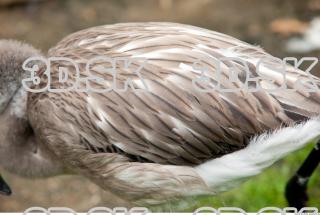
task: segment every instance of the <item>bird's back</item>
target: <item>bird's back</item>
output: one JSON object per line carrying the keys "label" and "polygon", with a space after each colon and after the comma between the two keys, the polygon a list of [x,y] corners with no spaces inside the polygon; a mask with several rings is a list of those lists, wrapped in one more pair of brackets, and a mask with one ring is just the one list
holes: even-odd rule
{"label": "bird's back", "polygon": [[[114,80],[109,68],[115,68],[117,90],[106,92],[82,92],[72,91],[60,93],[47,92],[29,95],[29,104],[33,119],[45,118],[35,111],[41,107],[54,111],[55,119],[60,121],[62,127],[67,125],[78,135],[79,147],[98,153],[112,153],[119,154],[129,161],[192,166],[200,164],[206,161],[244,148],[255,135],[313,117],[320,114],[320,92],[278,90],[271,92],[260,90],[253,92],[246,90],[235,92],[224,92],[212,89],[220,84],[221,89],[235,89],[245,85],[246,70],[251,78],[257,77],[257,61],[264,59],[259,69],[266,79],[248,82],[249,87],[255,87],[258,83],[265,89],[277,88],[284,82],[279,71],[280,62],[261,49],[220,33],[186,25],[171,23],[128,23],[95,27],[72,34],[64,39],[49,51],[49,57],[63,57],[70,58],[79,65],[81,79],[90,76],[84,70],[89,61],[96,58],[89,67],[91,75],[105,79],[103,83],[92,79],[88,81],[92,88],[102,90],[105,86],[110,87]],[[310,76],[290,66],[285,66],[287,85],[292,89],[296,80],[309,81]],[[73,68],[70,64],[61,61],[51,65],[51,85],[56,88],[63,87],[58,81],[59,76],[57,71],[59,66]],[[231,68],[237,68],[239,78],[229,81]],[[75,80],[76,76],[74,73],[66,86],[70,86]],[[319,78],[312,76],[317,86],[320,86]],[[219,62],[220,79],[217,78],[218,67],[214,62]],[[201,68],[209,69],[201,76]],[[125,83],[131,83],[125,91]],[[46,79],[42,74],[42,81],[46,83]],[[210,79],[198,79],[203,76]],[[109,72],[105,72],[106,67]]]}

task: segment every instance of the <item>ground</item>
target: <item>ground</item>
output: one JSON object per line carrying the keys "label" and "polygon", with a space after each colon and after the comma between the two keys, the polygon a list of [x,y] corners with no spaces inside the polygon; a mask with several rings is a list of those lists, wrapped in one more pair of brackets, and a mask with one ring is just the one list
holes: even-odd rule
{"label": "ground", "polygon": [[[298,55],[286,51],[285,43],[289,37],[298,36],[311,19],[319,12],[320,4],[319,0],[222,0],[137,0],[133,1],[125,0],[94,0],[90,1],[80,0],[40,0],[0,0],[0,38],[11,38],[25,41],[32,44],[45,52],[62,38],[72,32],[92,26],[122,22],[143,21],[166,21],[190,24],[222,32],[262,47],[275,56],[282,58],[286,56],[314,56],[318,57],[320,52],[315,52]],[[98,205],[113,207],[118,203],[110,196],[105,203],[101,203],[101,190],[95,185],[80,176],[63,176],[50,179],[32,180],[24,179],[5,173],[5,177],[10,183],[14,193],[12,197],[0,197],[0,211],[22,211],[31,206],[41,206],[46,208],[54,206],[63,206],[72,208],[77,211],[86,211],[91,207]],[[251,179],[238,188],[215,197],[201,198],[201,204],[195,206],[211,206],[217,208],[223,206],[229,206],[240,207],[247,211],[255,211],[267,206],[285,207],[284,188],[286,182],[299,166],[311,149],[310,147],[292,155],[277,163],[262,174]],[[310,196],[310,205],[320,208],[320,171],[318,170],[311,180],[309,192]],[[195,208],[189,208],[185,211],[191,211]],[[319,69],[312,72],[319,74]]]}

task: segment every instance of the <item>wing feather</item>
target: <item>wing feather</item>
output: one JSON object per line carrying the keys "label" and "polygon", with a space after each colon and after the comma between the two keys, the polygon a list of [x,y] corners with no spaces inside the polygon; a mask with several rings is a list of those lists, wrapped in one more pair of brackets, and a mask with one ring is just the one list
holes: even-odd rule
{"label": "wing feather", "polygon": [[[195,165],[205,161],[240,149],[246,146],[250,138],[260,133],[320,114],[320,94],[301,91],[285,91],[267,92],[269,91],[223,93],[216,90],[204,93],[194,88],[191,81],[199,77],[200,72],[192,66],[199,59],[210,70],[205,75],[210,82],[198,83],[198,87],[204,89],[216,87],[219,82],[222,88],[237,88],[244,84],[247,68],[250,76],[257,77],[257,61],[262,58],[268,58],[259,71],[265,76],[275,81],[258,80],[262,87],[270,89],[280,86],[284,81],[278,71],[270,69],[271,65],[279,66],[279,62],[261,49],[220,33],[186,25],[167,23],[129,23],[95,27],[68,36],[49,51],[49,56],[67,56],[82,64],[96,56],[125,57],[137,60],[128,68],[117,67],[117,83],[122,89],[129,77],[137,91],[130,88],[126,92],[90,93],[68,93],[76,99],[77,107],[82,108],[82,119],[70,110],[65,110],[61,114],[68,114],[77,120],[79,132],[93,147],[117,148],[117,153],[123,153],[131,159],[135,157],[143,158],[145,162],[182,165]],[[308,86],[308,76],[302,72],[287,65],[288,86],[292,88],[297,79],[304,81],[303,86]],[[248,68],[236,61],[221,61],[221,82],[216,77],[217,68],[213,61],[221,57],[237,57],[248,64]],[[139,67],[139,58],[147,58],[146,65],[139,71],[150,91],[143,90],[140,78],[132,73]],[[230,82],[230,69],[233,65],[239,73],[239,79]],[[94,73],[110,81],[110,75],[104,74],[95,67]],[[317,86],[320,86],[319,78],[313,77]],[[111,66],[100,62],[99,66]],[[85,72],[81,69],[81,75],[86,76]],[[257,84],[248,83],[251,87]]]}

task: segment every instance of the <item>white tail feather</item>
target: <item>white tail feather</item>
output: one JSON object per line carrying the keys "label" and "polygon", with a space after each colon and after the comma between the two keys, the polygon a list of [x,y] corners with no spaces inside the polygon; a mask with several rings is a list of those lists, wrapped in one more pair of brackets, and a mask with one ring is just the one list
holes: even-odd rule
{"label": "white tail feather", "polygon": [[211,188],[216,192],[220,192],[235,186],[244,179],[259,174],[264,169],[272,165],[276,161],[294,151],[303,147],[315,139],[320,137],[320,119],[319,117],[297,125],[280,129],[273,132],[263,134],[252,139],[247,147],[243,149],[216,159],[211,160],[205,163],[200,165],[195,168],[197,172],[207,184]]}

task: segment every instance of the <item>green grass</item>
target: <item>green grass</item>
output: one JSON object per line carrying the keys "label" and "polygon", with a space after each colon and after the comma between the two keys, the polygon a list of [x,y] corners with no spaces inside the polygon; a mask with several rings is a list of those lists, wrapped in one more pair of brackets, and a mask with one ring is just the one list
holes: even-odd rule
{"label": "green grass", "polygon": [[[188,212],[193,211],[197,208],[205,206],[209,206],[214,208],[225,207],[236,207],[244,209],[247,212],[255,212],[264,207],[269,207],[271,206],[281,208],[287,207],[287,203],[284,196],[284,190],[287,182],[300,166],[309,153],[312,149],[313,145],[310,145],[309,147],[294,153],[275,164],[261,174],[240,185],[239,187],[228,192],[223,193],[213,197],[202,197],[197,200],[197,204],[187,209]],[[314,173],[309,183],[308,193],[310,198],[309,202],[309,206],[320,208],[320,167]]]}

